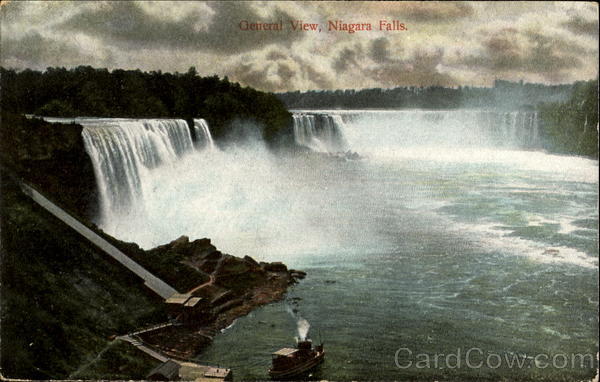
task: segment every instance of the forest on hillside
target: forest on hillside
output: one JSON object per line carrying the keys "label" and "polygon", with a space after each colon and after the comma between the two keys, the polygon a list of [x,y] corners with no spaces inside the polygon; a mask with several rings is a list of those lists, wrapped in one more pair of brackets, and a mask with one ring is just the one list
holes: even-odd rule
{"label": "forest on hillside", "polygon": [[291,116],[281,101],[272,94],[263,92],[231,82],[226,77],[222,79],[217,76],[201,77],[193,66],[185,73],[164,73],[160,71],[143,72],[139,70],[120,70],[95,69],[89,66],[80,66],[72,69],[58,68],[48,68],[43,72],[27,69],[20,71],[0,68],[0,84],[2,91],[0,103],[3,112],[61,117],[75,117],[182,118],[188,120],[195,118],[204,118],[209,122],[213,136],[218,139],[227,135],[230,124],[236,120],[251,120],[262,128],[263,137],[269,142],[274,142],[291,125]]}
{"label": "forest on hillside", "polygon": [[437,86],[427,87],[401,87],[390,89],[377,88],[356,90],[352,89],[324,91],[289,92],[276,94],[290,109],[426,109],[445,110],[463,108],[476,108],[510,110],[535,110],[539,112],[541,130],[545,139],[544,148],[551,152],[564,154],[588,156],[594,158],[598,158],[598,79],[586,81],[579,81],[572,84],[554,85],[534,84],[496,80],[493,87],[468,87],[446,88]]}
{"label": "forest on hillside", "polygon": [[431,109],[488,108],[509,110],[524,109],[539,109],[542,132],[546,138],[546,148],[553,152],[598,157],[598,79],[559,85],[548,85],[496,80],[493,87],[469,87],[445,88],[440,86],[361,89],[297,91],[277,94],[262,92],[216,76],[200,77],[193,66],[185,73],[164,73],[160,71],[120,70],[95,69],[89,66],[80,66],[72,69],[48,68],[43,72],[27,69],[20,71],[0,67],[0,84],[2,91],[0,102],[2,113],[27,114],[61,117],[182,118],[189,122],[194,118],[204,118],[210,123],[212,136],[219,141],[230,134],[236,120],[255,121],[267,143],[290,142],[292,119],[288,109],[367,109],[371,108],[392,109],[412,108]]}
{"label": "forest on hillside", "polygon": [[598,77],[594,80],[575,83],[571,94],[568,100],[564,102],[547,102],[539,105],[540,119],[547,143],[549,151],[560,153],[586,156],[598,159]]}
{"label": "forest on hillside", "polygon": [[449,88],[440,86],[420,87],[399,87],[390,89],[376,88],[365,89],[327,90],[323,91],[315,90],[303,92],[298,91],[292,92],[278,93],[277,96],[291,109],[410,109],[414,108],[423,109],[489,108],[510,109],[534,108],[540,102],[563,102],[568,99],[574,85],[548,85],[496,80],[493,87],[477,87],[461,86],[454,88]]}

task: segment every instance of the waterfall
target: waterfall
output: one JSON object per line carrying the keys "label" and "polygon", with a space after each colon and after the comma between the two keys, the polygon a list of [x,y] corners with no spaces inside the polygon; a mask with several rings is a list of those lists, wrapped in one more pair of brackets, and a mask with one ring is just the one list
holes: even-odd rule
{"label": "waterfall", "polygon": [[320,152],[336,152],[350,150],[361,152],[371,152],[382,149],[397,149],[401,147],[430,146],[518,148],[540,148],[537,112],[525,111],[468,110],[467,109],[434,111],[429,110],[369,111],[336,110],[332,111],[298,111],[293,114],[295,143]]}
{"label": "waterfall", "polygon": [[539,129],[538,114],[536,111],[533,115],[533,120],[532,124],[533,132],[533,138],[532,143],[534,147],[538,147],[540,146],[539,133]]}
{"label": "waterfall", "polygon": [[521,148],[540,148],[537,112],[529,111],[514,111],[512,112],[495,112],[495,113],[504,115],[503,121],[505,134],[494,137],[496,144],[504,147]]}
{"label": "waterfall", "polygon": [[143,173],[153,168],[174,162],[180,157],[193,149],[193,143],[187,123],[183,120],[167,120],[163,119],[139,120],[111,119],[82,119],[77,121],[84,126],[82,134],[86,150],[92,161],[99,190],[102,219],[113,214],[126,214],[134,210],[136,206],[143,205],[144,190]]}
{"label": "waterfall", "polygon": [[194,130],[196,138],[196,146],[207,149],[214,149],[215,146],[211,135],[207,121],[203,119],[194,119]]}
{"label": "waterfall", "polygon": [[512,112],[508,114],[508,127],[507,125],[508,131],[506,138],[510,144],[516,141],[517,129],[517,122],[518,112]]}
{"label": "waterfall", "polygon": [[294,135],[296,143],[319,152],[339,152],[347,150],[348,146],[343,134],[344,126],[344,122],[341,116],[336,114],[309,113],[293,113],[294,125]]}

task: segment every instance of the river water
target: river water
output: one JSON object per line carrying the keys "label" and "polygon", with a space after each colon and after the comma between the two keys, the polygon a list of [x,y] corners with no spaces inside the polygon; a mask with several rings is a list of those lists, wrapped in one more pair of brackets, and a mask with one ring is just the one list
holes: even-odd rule
{"label": "river water", "polygon": [[144,195],[127,214],[114,213],[102,222],[103,229],[121,239],[134,241],[146,248],[162,244],[184,234],[193,238],[210,237],[218,248],[237,256],[250,255],[258,260],[281,261],[309,275],[290,290],[285,300],[262,308],[241,319],[214,340],[214,344],[197,358],[202,362],[232,367],[236,379],[266,379],[271,353],[281,347],[293,346],[297,320],[301,317],[311,323],[310,338],[325,341],[326,361],[312,377],[332,380],[399,379],[422,380],[543,379],[564,381],[595,376],[598,322],[598,162],[590,159],[547,154],[536,148],[539,135],[532,116],[501,117],[501,125],[478,127],[482,119],[463,114],[353,111],[328,113],[335,135],[301,130],[306,145],[326,150],[328,139],[336,139],[336,145],[360,153],[361,160],[309,153],[275,157],[257,140],[220,150],[215,148],[193,152],[172,163],[139,172]]}

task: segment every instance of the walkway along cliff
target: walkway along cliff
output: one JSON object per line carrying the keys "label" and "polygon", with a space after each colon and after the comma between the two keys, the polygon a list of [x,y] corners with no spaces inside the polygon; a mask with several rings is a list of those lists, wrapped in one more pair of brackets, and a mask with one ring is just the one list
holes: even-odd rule
{"label": "walkway along cliff", "polygon": [[84,225],[72,216],[53,203],[32,187],[24,183],[20,183],[22,191],[36,202],[61,220],[116,260],[128,269],[144,280],[146,286],[155,293],[164,299],[166,299],[177,293],[175,289],[149,272],[140,265],[124,254],[89,228]]}
{"label": "walkway along cliff", "polygon": [[[43,188],[48,184],[71,183],[67,175],[62,179],[51,170],[40,175],[39,170],[58,169],[63,165],[76,167],[77,163],[90,171],[89,159],[73,153],[83,151],[82,126],[75,124],[68,125],[31,121],[37,127],[23,126],[30,123],[23,119],[11,128],[2,123],[2,182],[3,318],[2,337],[3,354],[23,347],[22,340],[32,344],[17,364],[12,364],[3,359],[3,377],[28,378],[140,378],[140,374],[127,374],[110,367],[122,369],[124,365],[106,365],[116,347],[122,355],[129,351],[113,344],[121,339],[157,354],[154,361],[135,361],[138,369],[148,365],[141,378],[149,377],[147,373],[157,360],[177,361],[183,374],[195,368],[187,361],[210,343],[217,332],[257,306],[282,298],[288,286],[304,276],[303,272],[289,270],[281,263],[260,263],[247,256],[243,259],[221,253],[211,243],[209,239],[190,240],[184,236],[167,244],[145,251],[133,243],[126,243],[113,238],[81,218],[88,209],[84,208],[72,213],[78,197],[60,194],[58,187]],[[14,310],[12,300],[26,298],[46,304],[34,312],[58,310],[59,314],[49,313],[59,320],[68,320],[71,325],[94,328],[95,319],[87,319],[84,326],[76,320],[80,310],[90,311],[91,317],[120,312],[116,320],[128,319],[127,326],[106,325],[106,319],[97,323],[99,331],[83,342],[77,332],[64,332],[59,344],[53,332],[45,333],[45,316],[32,320],[31,331],[39,324],[43,337],[18,335],[18,315],[24,309]],[[143,297],[140,306],[131,299],[140,293],[125,292],[127,297],[112,296],[111,276],[95,277],[94,293],[102,293],[104,297],[90,296],[90,288],[82,289],[71,280],[81,279],[79,269],[83,266],[93,273],[109,264],[111,268],[118,264],[121,270],[111,272],[119,280],[124,280],[123,270],[135,273],[154,297]],[[44,294],[27,296],[15,277],[35,277],[34,269],[42,270],[40,281],[49,278],[59,281],[40,285],[30,290],[45,290]],[[60,273],[50,274],[54,265],[31,268],[18,264],[24,261],[48,263],[59,255],[61,264]],[[134,313],[141,306],[148,310],[157,296],[162,299],[150,317]],[[31,241],[31,261],[24,258],[25,252],[19,250],[30,235],[36,241]],[[81,256],[74,244],[81,246],[109,256]],[[90,298],[88,305],[71,305],[73,293]],[[25,195],[58,220],[52,220],[17,194]],[[37,129],[42,129],[46,139],[27,139]],[[112,331],[111,342],[106,342],[100,337],[107,329]],[[222,371],[210,369],[216,378],[226,378]],[[198,121],[197,130],[208,131],[203,121]],[[54,350],[57,346],[73,355],[67,356]],[[66,297],[70,298],[65,304],[52,304]],[[40,239],[47,244],[43,247],[34,247]],[[53,135],[69,133],[69,140]],[[65,187],[62,193],[73,193],[73,188]],[[43,226],[31,219],[45,219]],[[23,224],[17,220],[25,218],[32,223]],[[71,233],[63,237],[70,230],[80,235],[78,239]],[[207,141],[201,146],[210,147],[213,141]],[[53,248],[51,253],[46,253],[48,243]],[[133,355],[126,355],[122,360],[131,360]],[[94,309],[101,309],[103,314],[94,313]],[[126,283],[135,284],[130,276]],[[62,289],[64,285],[71,285],[68,290]],[[66,200],[69,208],[61,204]]]}

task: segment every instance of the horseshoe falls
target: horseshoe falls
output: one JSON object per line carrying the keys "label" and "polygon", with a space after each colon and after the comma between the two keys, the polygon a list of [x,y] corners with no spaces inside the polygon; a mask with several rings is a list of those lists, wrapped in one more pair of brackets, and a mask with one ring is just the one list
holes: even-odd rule
{"label": "horseshoe falls", "polygon": [[[540,148],[539,124],[537,111],[513,111],[509,112],[478,110],[461,110],[439,111],[417,110],[383,111],[316,111],[312,112],[301,111],[294,113],[294,136],[297,143],[317,151],[328,152],[342,151],[349,148],[356,150],[396,151],[400,146],[404,148],[418,146],[451,147]],[[347,137],[352,143],[352,147],[348,146]]]}
{"label": "horseshoe falls", "polygon": [[297,113],[293,115],[294,121],[294,137],[297,144],[307,147],[316,151],[329,152],[342,151],[348,147],[343,136],[343,121],[340,115]]}
{"label": "horseshoe falls", "polygon": [[[279,303],[268,305],[244,317],[217,338],[198,359],[208,364],[225,364],[233,368],[237,379],[264,380],[271,352],[286,344],[293,345],[296,322],[289,313],[290,305],[310,323],[309,337],[318,340],[319,329],[326,344],[327,359],[313,377],[334,380],[361,379],[452,380],[469,381],[511,379],[582,380],[594,378],[597,348],[598,206],[598,161],[585,158],[550,154],[543,151],[545,137],[535,111],[467,110],[437,111],[412,110],[386,111],[337,110],[327,111],[295,111],[290,132],[301,149],[287,154],[273,154],[260,139],[248,138],[220,148],[211,143],[209,126],[197,119],[191,127],[179,120],[103,120],[83,122],[86,147],[94,165],[103,204],[99,226],[116,237],[149,248],[187,234],[191,238],[210,237],[218,247],[231,254],[269,261],[280,260],[309,274]],[[462,367],[415,367],[418,355],[455,354]],[[492,353],[502,358],[517,355],[530,363],[538,355],[550,360],[549,367],[486,364]],[[594,355],[580,366],[553,367],[551,360],[575,355]]]}

